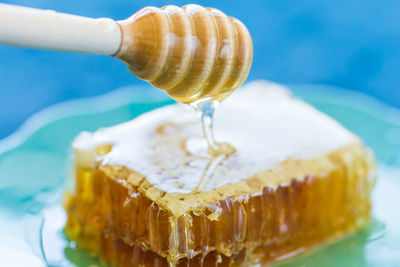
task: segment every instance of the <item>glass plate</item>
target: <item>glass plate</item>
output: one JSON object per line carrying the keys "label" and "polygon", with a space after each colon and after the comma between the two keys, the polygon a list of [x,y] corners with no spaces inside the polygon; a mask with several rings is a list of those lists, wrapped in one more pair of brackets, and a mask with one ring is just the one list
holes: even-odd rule
{"label": "glass plate", "polygon": [[[100,266],[99,262],[90,258],[86,252],[75,248],[73,243],[67,242],[62,231],[65,215],[60,204],[66,179],[70,175],[72,170],[70,145],[75,136],[84,130],[93,131],[101,127],[109,126],[129,120],[144,112],[174,102],[166,96],[151,87],[128,87],[100,97],[63,103],[44,110],[30,118],[16,133],[0,142],[0,266]],[[400,111],[390,107],[372,98],[362,94],[331,87],[318,85],[295,85],[289,86],[296,95],[333,117],[362,138],[367,145],[374,150],[378,161],[378,178],[373,197],[373,219],[369,228],[347,237],[337,242],[320,247],[309,253],[294,257],[276,265],[281,266],[400,266],[400,157]]]}

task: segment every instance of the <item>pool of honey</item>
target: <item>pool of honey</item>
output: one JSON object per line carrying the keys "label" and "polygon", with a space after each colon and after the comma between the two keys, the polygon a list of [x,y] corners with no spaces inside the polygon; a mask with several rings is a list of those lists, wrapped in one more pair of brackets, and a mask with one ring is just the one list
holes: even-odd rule
{"label": "pool of honey", "polygon": [[88,169],[76,167],[76,182],[74,191],[66,195],[64,205],[67,211],[68,218],[65,230],[70,239],[113,266],[233,266],[273,262],[304,251],[326,240],[338,237],[367,225],[371,208],[370,197],[375,178],[369,175],[371,166],[361,160],[356,164],[343,161],[338,168],[322,177],[314,176],[300,177],[277,187],[265,187],[262,191],[249,196],[242,196],[222,199],[217,203],[209,203],[199,212],[188,211],[185,215],[176,216],[149,199],[140,189],[123,180],[105,175],[100,168]]}

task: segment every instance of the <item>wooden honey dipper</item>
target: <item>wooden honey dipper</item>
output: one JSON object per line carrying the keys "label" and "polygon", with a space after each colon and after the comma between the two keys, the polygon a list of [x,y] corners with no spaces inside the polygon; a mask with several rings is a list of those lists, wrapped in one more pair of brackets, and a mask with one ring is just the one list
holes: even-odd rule
{"label": "wooden honey dipper", "polygon": [[251,65],[253,53],[252,41],[247,29],[239,20],[227,16],[219,10],[212,8],[206,8],[196,5],[186,5],[181,8],[176,6],[166,6],[162,8],[150,7],[143,8],[128,19],[116,22],[110,19],[95,19],[43,10],[0,4],[0,43],[46,49],[87,53],[111,55],[124,61],[130,70],[136,77],[149,81],[152,85],[165,91],[173,98],[184,103],[190,103],[202,99],[222,100],[241,85],[247,77]]}

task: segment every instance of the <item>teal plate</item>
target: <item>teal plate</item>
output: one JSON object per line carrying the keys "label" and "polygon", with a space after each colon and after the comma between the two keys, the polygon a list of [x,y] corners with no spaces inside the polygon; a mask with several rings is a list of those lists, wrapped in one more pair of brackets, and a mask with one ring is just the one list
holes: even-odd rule
{"label": "teal plate", "polygon": [[[118,90],[105,96],[63,103],[44,110],[30,118],[16,133],[0,142],[0,266],[101,266],[98,262],[66,240],[62,231],[65,215],[60,205],[63,189],[72,171],[70,145],[75,136],[84,130],[93,131],[99,128],[114,125],[131,119],[142,113],[173,102],[168,97],[151,88],[137,87],[131,87]],[[276,265],[281,266],[400,266],[400,111],[390,107],[366,95],[333,87],[314,85],[289,86],[296,95],[333,117],[362,138],[367,145],[374,150],[378,161],[378,179],[373,195],[373,219],[369,228],[352,235],[332,244],[321,247],[309,253],[297,256]]]}

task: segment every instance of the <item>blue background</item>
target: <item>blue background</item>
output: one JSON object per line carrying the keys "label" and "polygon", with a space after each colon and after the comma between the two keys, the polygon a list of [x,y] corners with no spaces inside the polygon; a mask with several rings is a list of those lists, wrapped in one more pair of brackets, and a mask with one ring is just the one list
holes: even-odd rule
{"label": "blue background", "polygon": [[[219,8],[229,15],[239,18],[248,26],[254,40],[254,61],[252,70],[249,76],[250,80],[262,78],[282,83],[319,83],[339,86],[365,92],[395,106],[400,107],[400,92],[398,88],[400,84],[400,1],[346,0],[324,1],[268,0],[232,1],[195,1],[197,4]],[[99,56],[34,50],[23,48],[0,46],[0,139],[6,137],[21,125],[29,116],[50,105],[66,100],[103,94],[122,86],[143,83],[131,75],[122,62],[107,56]],[[134,0],[107,1],[101,0],[67,1],[34,0],[36,1],[2,1],[9,3],[59,11],[93,17],[110,17],[117,20],[126,18],[136,11],[147,5],[162,6],[168,4],[184,5],[189,2],[179,1],[148,1]]]}

